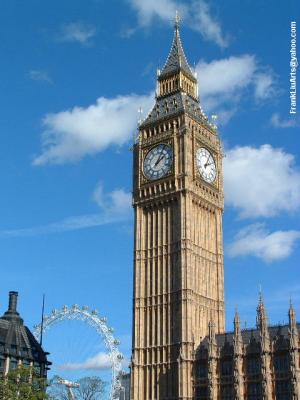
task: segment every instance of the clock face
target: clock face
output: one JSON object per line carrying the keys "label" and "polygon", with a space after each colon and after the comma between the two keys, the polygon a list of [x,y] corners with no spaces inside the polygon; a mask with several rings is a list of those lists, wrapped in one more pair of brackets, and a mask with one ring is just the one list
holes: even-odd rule
{"label": "clock face", "polygon": [[215,181],[217,173],[216,169],[216,165],[213,157],[211,153],[205,148],[199,148],[196,153],[196,161],[199,172],[202,177],[205,181],[209,183],[213,183]]}
{"label": "clock face", "polygon": [[161,178],[167,174],[170,170],[172,166],[173,158],[173,152],[171,146],[167,144],[162,143],[152,148],[147,154],[144,158],[143,169],[144,174],[148,179],[153,180]]}

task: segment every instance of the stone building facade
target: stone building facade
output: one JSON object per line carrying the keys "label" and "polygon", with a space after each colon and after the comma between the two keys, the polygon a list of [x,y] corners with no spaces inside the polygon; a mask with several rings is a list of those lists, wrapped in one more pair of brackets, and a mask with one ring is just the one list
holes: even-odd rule
{"label": "stone building facade", "polygon": [[262,297],[257,308],[257,328],[241,330],[239,315],[235,315],[234,332],[225,333],[222,218],[224,203],[223,188],[222,149],[214,119],[210,121],[203,111],[199,100],[197,76],[188,63],[181,43],[178,18],[176,18],[173,42],[165,66],[157,73],[157,87],[154,108],[140,124],[138,138],[133,148],[134,159],[133,174],[133,204],[135,216],[133,326],[133,346],[132,350],[130,396],[132,400],[299,400],[299,328],[292,305],[289,311],[289,325],[269,327]]}
{"label": "stone building facade", "polygon": [[47,371],[51,363],[47,359],[48,353],[44,351],[29,329],[25,325],[17,310],[17,303],[18,293],[13,291],[9,293],[9,304],[8,309],[0,319],[0,374],[6,375],[11,370],[15,369],[19,365],[23,365],[27,367],[33,367],[38,374],[42,377],[47,377]]}
{"label": "stone building facade", "polygon": [[299,349],[299,338],[300,324],[297,324],[294,308],[290,304],[289,315],[289,324],[285,325],[269,326],[263,301],[261,297],[257,310],[257,329],[241,329],[239,316],[237,311],[234,320],[234,331],[217,334],[213,322],[209,323],[209,335],[203,339],[195,352],[194,374],[193,379],[195,392],[194,393],[194,400],[274,400],[300,400]]}

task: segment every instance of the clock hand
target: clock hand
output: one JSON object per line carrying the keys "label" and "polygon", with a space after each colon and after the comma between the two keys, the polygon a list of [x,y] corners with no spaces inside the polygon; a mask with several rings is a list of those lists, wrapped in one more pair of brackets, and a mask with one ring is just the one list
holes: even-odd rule
{"label": "clock hand", "polygon": [[[205,164],[204,165],[205,170],[207,166],[212,164],[213,163],[208,163],[210,157],[211,157],[209,154],[209,157],[207,159]],[[213,161],[212,160],[212,162],[213,162]]]}
{"label": "clock hand", "polygon": [[162,150],[158,159],[154,165],[155,168],[163,158],[165,155],[164,156],[163,151],[166,147],[166,145],[165,145]]}

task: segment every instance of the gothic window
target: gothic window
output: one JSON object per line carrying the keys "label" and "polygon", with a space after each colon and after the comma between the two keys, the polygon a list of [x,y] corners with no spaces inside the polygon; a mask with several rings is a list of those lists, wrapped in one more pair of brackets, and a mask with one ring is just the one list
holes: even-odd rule
{"label": "gothic window", "polygon": [[290,386],[289,381],[285,380],[279,381],[277,379],[276,384],[276,400],[286,400],[290,398]]}
{"label": "gothic window", "polygon": [[221,363],[221,375],[224,376],[231,376],[232,374],[233,367],[232,364],[232,360],[222,360]]}
{"label": "gothic window", "polygon": [[34,369],[36,373],[36,374],[40,375],[41,373],[41,368],[39,363],[38,362],[34,362],[34,363],[33,367],[34,365]]}
{"label": "gothic window", "polygon": [[0,372],[3,372],[5,363],[5,359],[3,355],[0,355]]}
{"label": "gothic window", "polygon": [[275,355],[274,360],[274,368],[277,374],[278,373],[285,373],[289,371],[289,361],[288,354],[282,354],[278,355]]}
{"label": "gothic window", "polygon": [[205,378],[207,377],[208,369],[207,371],[207,366],[206,362],[200,362],[197,366],[196,373],[196,377],[199,378]]}
{"label": "gothic window", "polygon": [[208,398],[208,391],[207,386],[198,386],[195,391],[196,396],[196,400],[207,400]]}
{"label": "gothic window", "polygon": [[221,385],[221,400],[229,400],[233,399],[233,390],[232,385]]}
{"label": "gothic window", "polygon": [[260,373],[261,367],[261,363],[259,358],[255,357],[248,357],[246,361],[246,366],[247,374],[250,375],[256,375]]}
{"label": "gothic window", "polygon": [[259,382],[249,382],[247,386],[247,400],[260,400],[262,397],[262,392],[261,383]]}
{"label": "gothic window", "polygon": [[23,358],[22,363],[25,367],[29,367],[30,365],[30,360],[26,359],[24,359]]}
{"label": "gothic window", "polygon": [[16,369],[17,367],[17,363],[18,365],[17,359],[13,357],[11,357],[10,360],[10,365],[9,363],[10,370]]}

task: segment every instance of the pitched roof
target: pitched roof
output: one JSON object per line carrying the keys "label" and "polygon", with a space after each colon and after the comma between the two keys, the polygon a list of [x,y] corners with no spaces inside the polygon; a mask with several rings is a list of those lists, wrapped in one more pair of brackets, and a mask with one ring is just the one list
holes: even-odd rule
{"label": "pitched roof", "polygon": [[0,319],[0,356],[11,356],[23,359],[33,360],[50,366],[51,363],[47,361],[47,357],[48,353],[44,352],[41,346],[28,328],[24,324],[22,319],[17,311],[17,300],[18,292],[10,292],[9,297],[9,308]]}
{"label": "pitched roof", "polygon": [[180,37],[179,26],[179,21],[177,17],[175,24],[175,28],[173,40],[171,48],[166,62],[159,76],[160,80],[168,76],[173,73],[181,70],[193,80],[195,81],[195,77],[187,61],[182,45]]}
{"label": "pitched roof", "polygon": [[139,128],[144,128],[156,122],[170,118],[185,112],[186,113],[199,122],[203,123],[209,127],[212,128],[209,124],[208,118],[204,115],[203,111],[200,106],[199,102],[194,99],[184,92],[177,92],[163,98],[157,98],[155,104],[147,116],[141,124]]}

